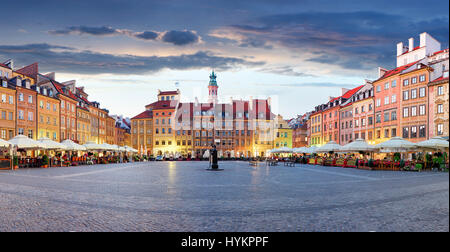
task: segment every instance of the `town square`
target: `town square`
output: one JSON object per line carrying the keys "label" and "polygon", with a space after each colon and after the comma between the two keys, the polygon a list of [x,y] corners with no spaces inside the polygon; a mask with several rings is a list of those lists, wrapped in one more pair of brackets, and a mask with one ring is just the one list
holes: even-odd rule
{"label": "town square", "polygon": [[0,173],[0,209],[2,213],[0,231],[147,231],[192,232],[278,232],[283,231],[306,232],[316,231],[333,232],[358,231],[364,232],[415,231],[448,231],[449,181],[448,173],[373,171],[297,164],[295,167],[261,165],[255,168],[242,161],[225,161],[218,163],[225,171],[215,172],[205,171],[209,162],[196,161],[138,162],[130,164],[118,164],[40,169],[25,169]]}
{"label": "town square", "polygon": [[[195,0],[145,1],[134,0],[88,1],[25,0],[16,4],[6,3],[1,7],[7,14],[20,10],[21,18],[0,24],[3,33],[0,43],[0,232],[380,232],[449,232],[449,1],[327,1],[273,0],[220,1]],[[184,244],[201,244],[212,249],[214,241],[186,235]],[[251,241],[268,242],[262,237],[252,237]],[[236,242],[248,241],[248,237],[240,237]]]}

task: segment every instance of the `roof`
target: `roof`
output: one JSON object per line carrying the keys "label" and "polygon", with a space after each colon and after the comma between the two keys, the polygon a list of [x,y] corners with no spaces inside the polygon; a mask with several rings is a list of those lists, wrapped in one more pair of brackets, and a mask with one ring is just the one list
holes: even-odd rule
{"label": "roof", "polygon": [[168,100],[170,101],[157,101],[153,103],[147,105],[144,107],[151,107],[151,109],[174,109],[177,102],[178,101],[172,100]]}
{"label": "roof", "polygon": [[37,80],[37,76],[39,72],[38,67],[38,63],[36,62],[32,64],[24,67],[20,69],[14,71],[16,72],[23,75],[30,77],[36,80]]}
{"label": "roof", "polygon": [[378,79],[373,82],[375,82],[382,79],[392,76],[396,74],[400,73],[413,65],[420,61],[421,60],[417,61],[416,61],[396,68],[388,71],[384,73],[384,75]]}
{"label": "roof", "polygon": [[445,78],[442,76],[434,80],[429,82],[431,84],[443,81],[447,80],[446,81],[450,80],[449,79],[449,77],[445,77]]}
{"label": "roof", "polygon": [[413,50],[409,51],[409,50],[401,54],[402,55],[403,55],[416,50],[422,48],[420,46],[416,46]]}
{"label": "roof", "polygon": [[9,66],[2,63],[0,63],[0,66],[6,68],[11,69]]}
{"label": "roof", "polygon": [[178,91],[162,91],[157,95],[177,95],[178,93]]}
{"label": "roof", "polygon": [[142,119],[153,118],[153,114],[152,111],[148,110],[145,111],[132,118],[132,120],[135,119]]}
{"label": "roof", "polygon": [[350,90],[351,91],[347,91],[342,97],[346,99],[349,99],[351,97],[363,87],[365,86],[363,85],[360,86],[355,88]]}
{"label": "roof", "polygon": [[58,82],[54,80],[51,80],[50,78],[51,83],[54,85],[58,92],[59,93],[68,97],[72,99],[77,100],[77,96],[76,96],[69,90],[67,90],[67,94],[65,93],[64,93],[63,89],[64,85],[63,85]]}
{"label": "roof", "polygon": [[432,53],[434,54],[432,55],[435,55],[449,50],[449,48],[445,49]]}

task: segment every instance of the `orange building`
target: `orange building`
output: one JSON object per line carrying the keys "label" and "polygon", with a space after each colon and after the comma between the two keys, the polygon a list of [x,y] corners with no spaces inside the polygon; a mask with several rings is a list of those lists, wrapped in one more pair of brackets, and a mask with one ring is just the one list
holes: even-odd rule
{"label": "orange building", "polygon": [[41,88],[38,87],[37,102],[38,105],[37,110],[37,129],[38,139],[43,138],[48,138],[58,142],[60,141],[60,101],[51,91],[51,89]]}
{"label": "orange building", "polygon": [[400,74],[407,72],[409,69],[413,69],[417,61],[391,70],[379,69],[379,78],[373,82],[374,92],[375,115],[374,134],[374,143],[378,144],[387,140],[392,137],[399,136],[400,129],[399,116],[400,111],[401,89],[402,81]]}
{"label": "orange building", "polygon": [[[15,129],[16,105],[16,101],[15,99],[16,95],[16,91],[14,88],[14,86],[9,84],[6,76],[2,76],[0,73],[0,116],[0,138],[5,140],[9,140],[15,136]],[[0,71],[4,73],[5,69],[2,69],[2,66],[0,64]]]}
{"label": "orange building", "polygon": [[37,138],[36,128],[37,130],[37,122],[36,118],[37,110],[37,92],[31,88],[31,79],[29,78],[24,79],[20,76],[13,77],[15,78],[10,79],[10,84],[15,85],[16,91],[16,103],[17,107],[16,116],[16,133],[19,135],[25,135],[33,139]]}
{"label": "orange building", "polygon": [[401,113],[400,120],[401,137],[412,142],[419,142],[427,139],[428,115],[428,89],[429,75],[432,70],[433,69],[423,64],[419,63],[413,68],[400,74],[401,86],[401,94],[400,109]]}

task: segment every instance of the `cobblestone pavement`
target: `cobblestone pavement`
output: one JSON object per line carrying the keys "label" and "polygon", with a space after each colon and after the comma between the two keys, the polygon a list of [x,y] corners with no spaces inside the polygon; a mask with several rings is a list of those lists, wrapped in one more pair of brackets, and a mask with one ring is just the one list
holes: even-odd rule
{"label": "cobblestone pavement", "polygon": [[14,171],[0,171],[0,231],[239,231],[449,231],[449,173],[370,171],[343,168],[300,165],[293,167],[278,166],[269,167],[264,164],[253,168],[245,162],[220,162],[221,172],[206,171],[208,164],[204,162],[153,162],[40,169],[25,169]]}

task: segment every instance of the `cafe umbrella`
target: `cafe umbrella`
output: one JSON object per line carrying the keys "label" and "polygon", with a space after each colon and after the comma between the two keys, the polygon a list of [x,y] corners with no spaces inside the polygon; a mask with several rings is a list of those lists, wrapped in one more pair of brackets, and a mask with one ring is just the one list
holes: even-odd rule
{"label": "cafe umbrella", "polygon": [[44,145],[46,150],[67,150],[67,147],[64,145],[60,143],[54,141],[48,138],[40,138],[42,139],[38,139],[37,141]]}
{"label": "cafe umbrella", "polygon": [[66,146],[66,150],[73,151],[85,151],[87,150],[85,146],[81,145],[80,145],[76,143],[71,140],[68,139],[61,142],[61,144]]}
{"label": "cafe umbrella", "polygon": [[9,141],[12,145],[17,147],[18,149],[33,150],[44,149],[46,148],[45,144],[42,143],[29,138],[26,136],[23,135],[19,135],[15,137],[9,140]]}
{"label": "cafe umbrella", "polygon": [[374,146],[380,149],[380,152],[390,153],[395,152],[408,152],[410,151],[417,146],[416,144],[403,139],[404,138],[398,137],[394,137],[384,142],[380,143]]}
{"label": "cafe umbrella", "polygon": [[330,152],[334,152],[339,151],[341,150],[341,146],[335,142],[333,141],[329,141],[328,143],[320,147],[315,150],[317,152],[325,153]]}

